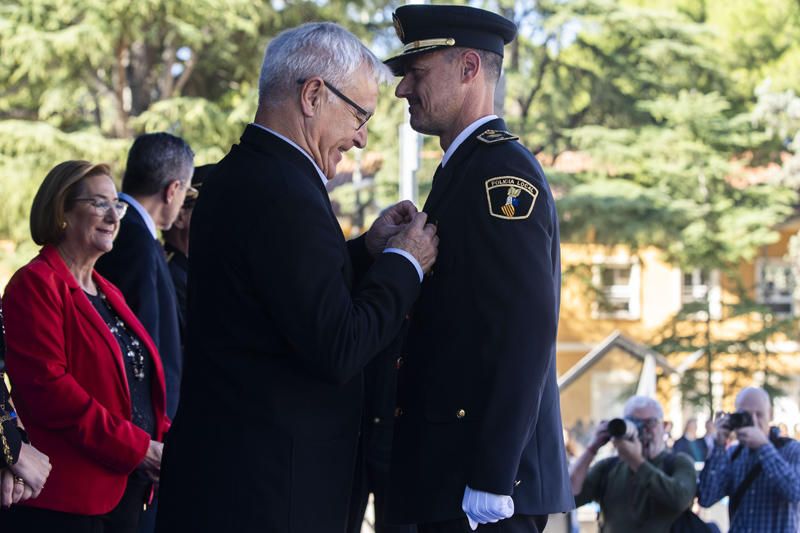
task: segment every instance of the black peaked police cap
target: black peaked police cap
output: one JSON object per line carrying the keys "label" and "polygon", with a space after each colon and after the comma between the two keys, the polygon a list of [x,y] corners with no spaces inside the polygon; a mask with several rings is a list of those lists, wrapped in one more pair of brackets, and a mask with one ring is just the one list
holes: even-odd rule
{"label": "black peaked police cap", "polygon": [[384,62],[398,77],[404,74],[406,60],[411,56],[453,46],[485,50],[503,55],[504,46],[516,37],[517,27],[513,22],[497,14],[481,9],[466,6],[444,5],[405,5],[398,8],[393,14],[394,26],[398,36],[405,46],[400,54],[388,59]]}

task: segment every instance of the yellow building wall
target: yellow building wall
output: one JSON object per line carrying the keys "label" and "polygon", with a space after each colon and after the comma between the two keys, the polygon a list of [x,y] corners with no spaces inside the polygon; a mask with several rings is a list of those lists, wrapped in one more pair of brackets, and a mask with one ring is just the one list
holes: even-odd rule
{"label": "yellow building wall", "polygon": [[[574,243],[562,243],[562,263],[564,271],[558,341],[557,372],[560,377],[576,364],[586,353],[616,330],[635,341],[647,346],[653,344],[681,308],[681,270],[665,261],[660,250],[653,248],[641,249],[634,257],[627,248]],[[591,265],[607,263],[627,263],[638,260],[641,281],[639,291],[640,312],[638,318],[601,318],[593,308],[595,295],[586,284],[591,282]],[[592,391],[592,374],[611,372],[609,365],[619,365],[619,369],[630,368],[631,364],[618,354],[601,361],[580,378],[562,391],[561,400],[562,414],[567,428],[581,417],[586,421],[593,410],[592,401],[597,399],[597,393]],[[756,258],[785,258],[789,240],[800,228],[800,221],[793,221],[778,228],[780,238],[774,243],[761,249],[753,260],[741,264],[737,273],[751,298],[755,297]],[[712,339],[733,339],[762,329],[764,325],[759,315],[749,315],[734,320],[712,321],[710,326]],[[781,348],[790,350],[770,355],[770,371],[791,377],[800,376],[800,356],[791,342],[799,339],[778,339]],[[722,371],[723,409],[732,409],[735,392],[742,387],[759,382],[764,377],[757,369],[749,383],[737,382]],[[721,284],[722,301],[725,305],[736,303],[738,298],[733,281],[722,275]],[[676,326],[681,334],[704,331],[705,323],[700,321],[687,321]],[[743,363],[734,355],[720,355],[715,360],[715,369],[731,367]],[[659,380],[659,391],[666,410],[668,397],[675,392],[667,380]],[[676,365],[688,354],[676,354],[668,358]],[[696,365],[705,364],[702,358]],[[800,393],[800,383],[795,386]]]}

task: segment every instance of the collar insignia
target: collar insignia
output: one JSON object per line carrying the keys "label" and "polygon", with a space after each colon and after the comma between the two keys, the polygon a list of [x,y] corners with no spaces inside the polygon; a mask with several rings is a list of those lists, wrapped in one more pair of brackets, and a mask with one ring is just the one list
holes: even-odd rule
{"label": "collar insignia", "polygon": [[477,136],[477,139],[482,142],[488,144],[492,144],[509,141],[518,140],[518,136],[514,135],[507,131],[499,130],[487,129]]}

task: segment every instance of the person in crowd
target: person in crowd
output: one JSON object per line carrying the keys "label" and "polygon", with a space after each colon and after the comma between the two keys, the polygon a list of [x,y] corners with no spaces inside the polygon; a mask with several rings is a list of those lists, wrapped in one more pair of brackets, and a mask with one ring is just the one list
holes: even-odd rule
{"label": "person in crowd", "polygon": [[[333,23],[313,23],[286,30],[271,40],[264,56],[259,83],[259,101],[254,122],[246,127],[242,137],[205,180],[193,213],[190,240],[187,364],[179,409],[166,447],[157,531],[308,533],[344,531],[347,525],[363,403],[362,368],[396,336],[419,291],[423,276],[436,260],[436,229],[409,201],[387,208],[364,236],[346,242],[331,207],[325,186],[346,150],[367,146],[367,122],[376,108],[379,82],[391,79],[388,70],[355,36]],[[223,462],[212,469],[203,467],[215,456]]]}
{"label": "person in crowd", "polygon": [[[776,428],[770,428],[772,410],[769,395],[762,388],[746,387],[739,392],[735,400],[736,414],[719,416],[716,421],[716,437],[713,448],[701,472],[698,493],[700,506],[709,507],[727,495],[730,520],[730,533],[759,532],[782,533],[796,533],[800,527],[800,443],[792,439],[780,437]],[[735,435],[738,444],[728,448],[729,441]]]}
{"label": "person in crowd", "polygon": [[517,35],[514,23],[494,13],[466,6],[405,5],[394,12],[395,29],[404,46],[401,54],[385,61],[395,74],[403,76],[394,94],[408,101],[411,127],[420,133],[438,136],[444,156],[433,177],[433,185],[423,210],[437,224],[442,246],[433,275],[423,285],[421,296],[414,308],[401,357],[397,362],[398,384],[387,521],[416,524],[421,533],[459,531],[482,524],[480,531],[541,532],[549,515],[573,509],[563,438],[555,362],[560,293],[560,257],[558,221],[553,197],[540,165],[494,113],[494,95],[501,71],[504,48]]}
{"label": "person in crowd", "polygon": [[187,194],[196,195],[196,190],[191,188],[194,155],[188,144],[182,139],[166,132],[143,134],[136,138],[129,152],[121,186],[120,200],[126,203],[130,208],[122,221],[113,249],[98,260],[96,270],[121,290],[128,304],[154,341],[162,360],[165,374],[167,397],[167,416],[174,418],[178,406],[183,359],[181,348],[178,308],[174,286],[163,248],[158,239],[157,229],[168,230],[177,218]]}
{"label": "person in crowd", "polygon": [[181,208],[171,228],[162,231],[168,267],[174,286],[178,312],[178,319],[182,349],[185,345],[186,331],[187,301],[188,263],[189,234],[193,209],[204,179],[213,169],[215,165],[204,165],[195,168],[191,183],[192,187],[188,192]]}
{"label": "person in crowd", "polygon": [[681,452],[691,456],[695,462],[704,462],[708,451],[704,439],[697,439],[697,418],[690,418],[686,422],[682,436],[676,440],[672,448],[674,452]]}
{"label": "person in crowd", "polygon": [[[682,453],[672,454],[665,448],[663,410],[656,400],[642,396],[634,396],[627,401],[624,408],[624,417],[638,428],[638,434],[631,438],[611,438],[605,421],[599,424],[592,441],[584,452],[574,463],[570,478],[578,507],[595,500],[600,506],[603,533],[668,533],[674,522],[692,505],[697,485],[695,468],[691,458]],[[598,450],[610,440],[617,452],[617,456],[604,459],[592,465]]]}
{"label": "person in crowd", "polygon": [[713,418],[708,418],[705,423],[705,433],[702,439],[703,441],[703,448],[705,449],[705,453],[704,462],[713,449],[716,438],[716,426],[714,422]]}
{"label": "person in crowd", "polygon": [[18,419],[8,394],[3,363],[5,359],[5,335],[2,308],[0,304],[0,508],[8,508],[10,505],[39,496],[51,469],[49,458],[31,445],[23,428],[18,425]]}
{"label": "person in crowd", "polygon": [[93,269],[99,257],[110,251],[128,204],[120,202],[108,165],[69,160],[54,167],[47,175],[34,197],[30,218],[33,242],[43,246],[39,254],[11,278],[3,299],[7,337],[6,366],[12,381],[14,402],[32,440],[51,460],[53,468],[39,496],[0,514],[0,527],[3,531],[94,532],[135,532],[143,506],[147,503],[153,482],[158,480],[163,437],[170,424],[165,414],[165,387],[160,357],[148,333],[127,305],[120,291]]}

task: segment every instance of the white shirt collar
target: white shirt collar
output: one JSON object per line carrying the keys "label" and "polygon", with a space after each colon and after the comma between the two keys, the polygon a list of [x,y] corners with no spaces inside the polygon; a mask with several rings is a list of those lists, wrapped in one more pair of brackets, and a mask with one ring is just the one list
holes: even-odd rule
{"label": "white shirt collar", "polygon": [[446,151],[442,159],[441,166],[444,167],[450,158],[461,144],[479,127],[485,123],[498,118],[496,115],[488,115],[478,119],[466,127],[453,141]]}
{"label": "white shirt collar", "polygon": [[140,203],[130,195],[120,192],[118,195],[120,199],[124,201],[137,211],[144,221],[147,227],[154,239],[158,239],[157,230],[155,223],[152,217]]}
{"label": "white shirt collar", "polygon": [[317,171],[324,186],[326,185],[329,180],[322,171],[314,159],[304,150],[290,139],[271,129],[256,123],[251,123],[251,125],[255,126],[274,135],[291,145],[307,157]]}

